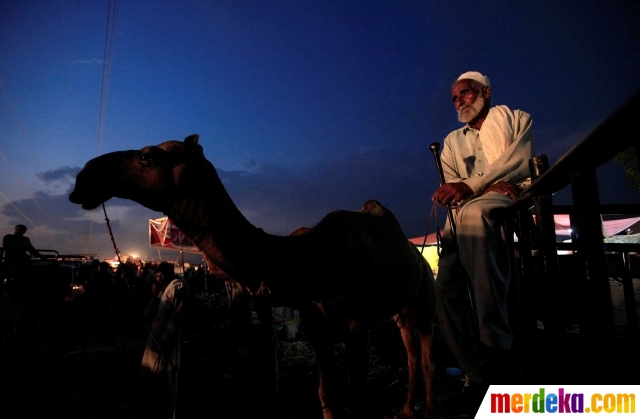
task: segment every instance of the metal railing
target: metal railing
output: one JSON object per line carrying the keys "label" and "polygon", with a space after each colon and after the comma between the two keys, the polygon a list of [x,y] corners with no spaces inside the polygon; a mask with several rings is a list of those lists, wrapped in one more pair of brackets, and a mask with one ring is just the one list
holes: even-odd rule
{"label": "metal railing", "polygon": [[[557,243],[554,227],[540,233],[545,235],[539,243],[547,254],[556,257],[558,249],[572,249],[579,259],[582,272],[574,273],[582,276],[578,287],[572,291],[580,295],[580,334],[586,337],[590,343],[608,342],[616,338],[613,309],[607,267],[606,252],[616,252],[627,253],[639,251],[637,244],[603,243],[602,215],[607,213],[632,214],[639,212],[640,205],[623,205],[607,206],[601,205],[596,174],[598,168],[619,154],[634,146],[640,155],[639,138],[636,119],[640,112],[640,91],[626,103],[534,180],[531,185],[506,208],[514,213],[531,208],[531,202],[540,197],[549,197],[570,184],[574,205],[562,209],[563,213],[571,213],[572,243]],[[559,272],[545,272],[546,277],[542,279],[543,294],[551,308],[549,317],[550,329],[561,332],[562,326],[553,322],[559,321],[553,308],[563,303],[555,292],[559,287]]]}

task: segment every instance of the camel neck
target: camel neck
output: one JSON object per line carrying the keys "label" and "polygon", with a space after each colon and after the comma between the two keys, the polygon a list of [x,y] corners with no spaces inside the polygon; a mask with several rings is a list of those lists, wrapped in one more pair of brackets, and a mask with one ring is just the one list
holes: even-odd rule
{"label": "camel neck", "polygon": [[206,195],[202,197],[185,199],[172,203],[171,209],[167,215],[197,246],[207,257],[208,263],[213,263],[236,281],[251,288],[257,288],[264,277],[266,255],[263,250],[271,248],[268,244],[270,236],[260,229],[252,225],[240,212],[225,192],[224,194]]}

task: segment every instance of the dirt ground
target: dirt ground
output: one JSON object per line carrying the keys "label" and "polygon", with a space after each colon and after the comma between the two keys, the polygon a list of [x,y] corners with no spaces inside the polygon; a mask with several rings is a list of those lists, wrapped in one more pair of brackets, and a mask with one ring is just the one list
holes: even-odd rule
{"label": "dirt ground", "polygon": [[[3,380],[10,388],[4,392],[3,403],[17,418],[61,414],[68,418],[144,418],[151,417],[140,395],[138,376],[144,344],[144,337],[127,334],[110,337],[95,335],[80,336],[71,332],[54,336],[17,336],[3,344]],[[310,419],[322,417],[317,394],[318,378],[313,351],[302,334],[294,342],[279,342],[282,397],[278,400],[268,399],[262,390],[264,377],[260,369],[261,355],[256,333],[239,335],[228,327],[220,327],[205,331],[186,333],[183,345],[182,366],[179,376],[177,418],[199,418],[205,416],[220,418],[252,418],[269,417]],[[392,417],[402,406],[406,390],[406,360],[399,335],[393,324],[386,324],[371,331],[372,357],[367,387],[371,412],[379,412],[379,418]],[[446,376],[444,359],[449,355],[440,353],[435,387],[436,402],[449,395],[461,385],[460,377]],[[424,411],[425,398],[421,394],[415,403],[419,412]],[[344,346],[338,342],[335,346],[338,355],[344,355]],[[444,411],[440,417],[448,417]]]}
{"label": "dirt ground", "polygon": [[[77,308],[68,307],[66,325],[43,331],[30,330],[19,333],[4,333],[1,347],[2,381],[9,384],[3,394],[4,412],[14,412],[2,417],[28,417],[62,415],[67,418],[152,418],[141,397],[139,374],[146,333],[136,318],[110,330],[91,327],[91,321],[83,318]],[[202,319],[186,328],[183,342],[182,365],[179,373],[177,418],[200,418],[204,416],[219,418],[260,418],[313,419],[322,417],[317,393],[318,377],[314,354],[301,327],[294,340],[279,342],[278,347],[281,372],[281,395],[277,400],[263,392],[265,375],[260,367],[265,359],[259,345],[257,324],[239,328],[233,324]],[[374,327],[370,332],[371,356],[367,386],[369,409],[374,418],[392,418],[402,407],[406,393],[407,372],[406,357],[397,326],[390,320]],[[462,377],[447,374],[446,369],[457,366],[440,338],[434,339],[434,356],[437,366],[434,389],[436,406],[460,388]],[[344,346],[338,338],[334,348],[339,357],[339,366],[344,372]],[[421,415],[426,407],[422,387],[416,402],[416,408]],[[6,312],[10,302],[2,298],[2,308]],[[453,417],[441,410],[439,418]]]}
{"label": "dirt ground", "polygon": [[[139,372],[146,334],[141,322],[134,315],[121,319],[110,328],[99,328],[76,307],[66,306],[64,316],[53,321],[42,318],[40,326],[13,334],[5,315],[0,353],[2,380],[6,387],[2,394],[3,418],[63,416],[68,419],[147,418],[152,417],[141,398]],[[183,344],[182,365],[179,375],[177,419],[206,418],[253,418],[320,419],[322,415],[317,395],[318,379],[314,356],[301,328],[294,341],[281,341],[278,346],[281,365],[281,397],[275,400],[263,391],[265,375],[259,370],[264,358],[258,344],[256,325],[241,329],[231,324],[202,318],[186,328]],[[595,358],[577,334],[569,334],[561,340],[551,340],[541,335],[516,347],[523,373],[512,384],[558,385],[577,384],[636,384],[640,367],[637,340],[623,339]],[[372,419],[392,418],[401,408],[405,397],[407,377],[406,358],[399,333],[395,325],[390,321],[375,325],[370,332],[371,360],[367,384],[368,406]],[[436,328],[433,351],[435,364],[434,401],[438,418],[454,418],[441,404],[461,388],[462,377],[446,373],[458,366]],[[420,418],[425,408],[425,396],[420,392],[415,404]],[[10,312],[12,302],[3,297],[0,301],[2,313]],[[339,356],[344,354],[344,346],[338,341],[334,346]],[[606,371],[605,377],[595,371]]]}

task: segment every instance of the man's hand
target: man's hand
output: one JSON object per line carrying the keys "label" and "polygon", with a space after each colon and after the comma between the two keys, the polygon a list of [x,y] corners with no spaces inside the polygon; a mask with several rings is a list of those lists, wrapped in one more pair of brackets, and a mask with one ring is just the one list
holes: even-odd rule
{"label": "man's hand", "polygon": [[489,192],[496,192],[502,195],[508,196],[512,199],[516,198],[520,195],[521,189],[515,185],[508,182],[499,182],[486,188],[482,193],[483,195]]}
{"label": "man's hand", "polygon": [[464,199],[473,195],[473,192],[467,184],[463,182],[459,182],[455,183],[446,183],[438,188],[433,194],[431,200],[444,207],[454,205]]}

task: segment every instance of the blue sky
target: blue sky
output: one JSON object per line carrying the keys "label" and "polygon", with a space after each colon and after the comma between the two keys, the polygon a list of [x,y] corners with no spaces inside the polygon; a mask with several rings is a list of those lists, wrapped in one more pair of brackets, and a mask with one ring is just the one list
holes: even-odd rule
{"label": "blue sky", "polygon": [[[366,199],[377,199],[395,213],[409,237],[424,235],[429,221],[432,193],[439,184],[429,146],[460,126],[450,99],[450,85],[463,71],[478,70],[492,78],[493,104],[505,104],[532,114],[536,151],[555,161],[640,89],[640,5],[630,1],[449,2],[429,1],[154,1],[118,2],[113,37],[106,37],[109,2],[6,0],[0,3],[0,152],[0,228],[9,234],[16,223],[26,224],[35,247],[64,253],[93,253],[109,259],[114,255],[101,208],[87,213],[67,200],[78,170],[96,154],[141,147],[198,133],[208,159],[216,166],[234,201],[251,222],[273,234],[287,234],[302,225],[313,225],[325,214],[336,209],[358,209]],[[111,200],[106,207],[120,252],[157,257],[157,251],[148,246],[148,219],[162,216],[129,201]],[[628,189],[619,166],[610,162],[598,170],[602,203],[640,203],[640,191]],[[555,196],[556,203],[570,203],[565,190]],[[173,252],[162,252],[165,258],[176,257]]]}

